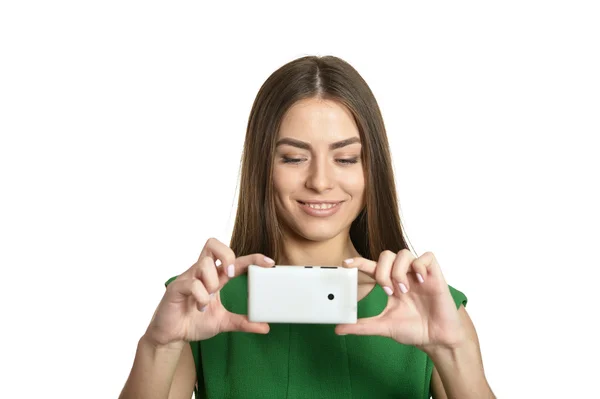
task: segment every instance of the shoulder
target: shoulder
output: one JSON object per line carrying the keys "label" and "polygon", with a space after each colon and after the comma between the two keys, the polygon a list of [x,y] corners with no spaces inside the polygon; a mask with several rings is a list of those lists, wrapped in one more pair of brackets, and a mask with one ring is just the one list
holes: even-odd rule
{"label": "shoulder", "polygon": [[466,307],[468,300],[466,295],[461,291],[449,285],[448,284],[449,291],[453,299],[457,309],[460,321],[465,331],[468,340],[474,343],[479,347],[479,342],[475,327],[472,320],[465,307]]}
{"label": "shoulder", "polygon": [[177,278],[179,276],[174,276],[170,278],[165,282],[165,287],[167,286]]}
{"label": "shoulder", "polygon": [[465,306],[466,307],[468,300],[467,296],[461,291],[449,285],[448,284],[449,291],[454,301],[457,308],[458,310],[463,304],[463,310]]}

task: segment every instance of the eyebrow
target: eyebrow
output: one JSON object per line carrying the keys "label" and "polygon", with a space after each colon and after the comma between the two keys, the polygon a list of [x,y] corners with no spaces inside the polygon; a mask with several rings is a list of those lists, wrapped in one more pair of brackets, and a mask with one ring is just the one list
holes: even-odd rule
{"label": "eyebrow", "polygon": [[[296,147],[301,149],[310,150],[311,148],[310,144],[302,141],[290,138],[282,138],[277,142],[276,146],[284,145],[288,145]],[[355,143],[360,143],[360,137],[353,137],[348,139],[347,139],[336,142],[329,145],[329,149],[332,150],[338,149]]]}

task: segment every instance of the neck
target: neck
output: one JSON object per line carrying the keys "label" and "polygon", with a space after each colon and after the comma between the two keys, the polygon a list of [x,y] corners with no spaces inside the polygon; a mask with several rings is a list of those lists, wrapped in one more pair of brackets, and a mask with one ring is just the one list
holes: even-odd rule
{"label": "neck", "polygon": [[324,241],[312,241],[296,236],[288,236],[283,238],[283,250],[278,264],[293,265],[320,266],[341,266],[343,261],[348,258],[360,256],[358,252],[351,241],[349,234],[341,234],[328,240]]}
{"label": "neck", "polygon": [[[320,266],[342,266],[342,262],[346,259],[361,256],[355,248],[350,238],[349,231],[325,241],[310,241],[296,235],[292,235],[284,234],[283,243],[283,250],[280,258],[277,263],[281,265]],[[359,271],[358,281],[359,285],[367,285],[367,291],[361,295],[361,299],[368,292],[371,286],[375,283],[374,279]]]}

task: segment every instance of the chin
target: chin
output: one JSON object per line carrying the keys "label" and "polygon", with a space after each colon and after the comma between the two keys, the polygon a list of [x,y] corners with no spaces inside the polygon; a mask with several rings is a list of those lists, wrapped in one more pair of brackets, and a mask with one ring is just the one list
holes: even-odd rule
{"label": "chin", "polygon": [[324,242],[329,240],[337,236],[339,234],[329,234],[322,232],[317,232],[319,233],[311,234],[302,234],[302,237],[309,241],[316,242]]}
{"label": "chin", "polygon": [[344,231],[344,229],[340,227],[326,226],[307,226],[295,225],[293,229],[294,233],[299,236],[307,240],[315,242],[320,242],[327,241],[331,239],[336,237]]}

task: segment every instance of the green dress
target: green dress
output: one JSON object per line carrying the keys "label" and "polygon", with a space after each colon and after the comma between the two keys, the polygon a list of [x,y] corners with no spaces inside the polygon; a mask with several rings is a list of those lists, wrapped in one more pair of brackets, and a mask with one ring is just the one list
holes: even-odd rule
{"label": "green dress", "polygon": [[[196,366],[198,382],[194,397],[210,399],[232,398],[239,399],[322,399],[364,399],[373,398],[414,399],[429,399],[433,363],[425,353],[412,346],[400,344],[391,339],[378,336],[337,336],[334,331],[335,325],[279,324],[270,323],[270,333],[265,335],[236,332],[222,333],[210,339],[190,343]],[[247,314],[247,275],[241,275],[229,281],[221,291],[221,300],[226,309],[238,314]],[[374,289],[358,303],[358,318],[377,316],[386,306],[388,297],[379,285],[375,285]],[[449,288],[457,307],[467,304],[466,295],[450,286]],[[166,284],[177,278],[173,277]]]}

